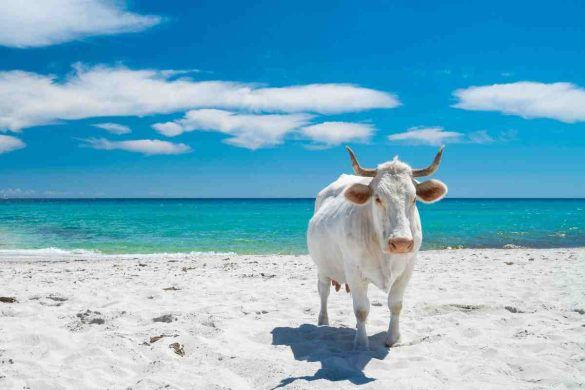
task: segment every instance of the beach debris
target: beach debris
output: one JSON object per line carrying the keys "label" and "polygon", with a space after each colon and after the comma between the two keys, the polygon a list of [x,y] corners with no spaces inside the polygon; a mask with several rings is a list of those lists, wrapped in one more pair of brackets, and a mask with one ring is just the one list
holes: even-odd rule
{"label": "beach debris", "polygon": [[177,291],[181,290],[181,289],[174,286],[169,287],[163,288],[164,291]]}
{"label": "beach debris", "polygon": [[513,265],[514,263],[510,261],[506,261],[505,264],[508,265]]}
{"label": "beach debris", "polygon": [[56,295],[50,294],[52,295],[47,296],[46,298],[53,301],[58,302],[64,302],[68,300],[68,298],[62,296]]}
{"label": "beach debris", "polygon": [[486,308],[482,305],[464,304],[452,304],[448,305],[445,305],[459,310],[467,312],[476,310],[480,310],[484,308]]}
{"label": "beach debris", "polygon": [[57,307],[62,305],[62,304],[68,300],[69,299],[60,295],[52,294],[49,295],[44,297],[36,295],[28,299],[31,300],[38,300],[40,305],[47,306]]}
{"label": "beach debris", "polygon": [[165,337],[179,337],[179,335],[177,334],[161,334],[157,336],[150,336],[150,343],[146,342],[146,341],[141,345],[148,345],[153,344]]}
{"label": "beach debris", "polygon": [[[154,343],[166,337],[178,337],[178,334],[160,334],[162,335],[155,336],[151,336],[149,340],[151,345],[153,343]],[[149,344],[147,343],[146,343],[147,345]]]}
{"label": "beach debris", "polygon": [[524,311],[518,309],[518,308],[511,306],[505,306],[505,309],[510,312],[513,313],[524,313]]}
{"label": "beach debris", "polygon": [[143,263],[138,263],[138,266],[142,267],[146,267],[148,265]]}
{"label": "beach debris", "polygon": [[12,297],[0,297],[0,302],[5,303],[14,303],[16,302],[16,298]]}
{"label": "beach debris", "polygon": [[159,322],[170,323],[177,319],[171,314],[166,314],[152,319],[153,322]]}
{"label": "beach debris", "polygon": [[169,347],[178,355],[182,357],[185,356],[184,346],[177,342],[174,343],[170,344]]}
{"label": "beach debris", "polygon": [[520,249],[524,247],[518,245],[512,244],[505,244],[503,247],[503,249]]}

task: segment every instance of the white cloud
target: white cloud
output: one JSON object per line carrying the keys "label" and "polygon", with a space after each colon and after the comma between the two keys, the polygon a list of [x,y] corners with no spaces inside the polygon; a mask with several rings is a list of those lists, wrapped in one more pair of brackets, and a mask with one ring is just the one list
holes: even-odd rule
{"label": "white cloud", "polygon": [[[442,127],[437,126],[433,127],[414,127],[409,129],[402,133],[393,134],[387,137],[391,141],[396,141],[416,145],[425,145],[438,146],[449,143],[488,144],[497,141],[485,130],[475,131],[466,134],[452,131],[447,131]],[[500,141],[508,141],[510,140],[506,133],[502,133],[498,139]]]}
{"label": "white cloud", "polygon": [[446,131],[441,127],[416,127],[408,129],[406,132],[389,135],[388,139],[392,141],[400,141],[413,144],[421,144],[439,146],[446,143],[460,142],[463,140],[464,134],[458,132]]}
{"label": "white cloud", "polygon": [[194,128],[189,128],[187,123],[183,124],[181,123],[186,119],[182,119],[175,121],[171,122],[157,123],[152,125],[153,128],[160,133],[166,136],[171,137],[177,136],[182,134],[186,132],[194,130]]}
{"label": "white cloud", "polygon": [[[479,130],[481,131],[476,131],[468,134],[467,137],[470,143],[485,144],[492,143],[496,140],[485,130]],[[501,138],[505,137],[503,134]]]}
{"label": "white cloud", "polygon": [[368,124],[343,122],[325,122],[323,123],[317,124],[305,127],[302,130],[303,135],[315,142],[328,146],[335,146],[349,141],[366,142],[371,138],[375,130],[373,126]]}
{"label": "white cloud", "polygon": [[121,125],[122,124],[110,123],[103,123],[99,124],[95,124],[92,126],[103,129],[113,134],[120,135],[127,134],[131,133],[131,129],[127,126]]}
{"label": "white cloud", "polygon": [[28,198],[33,197],[36,195],[36,191],[30,190],[26,190],[18,188],[2,188],[4,189],[0,189],[0,197],[3,198]]}
{"label": "white cloud", "polygon": [[0,2],[0,45],[21,48],[47,46],[97,35],[107,35],[141,31],[157,24],[161,21],[161,17],[149,15],[141,15],[126,11],[124,7],[124,1],[102,0],[21,0],[17,1],[5,0]]}
{"label": "white cloud", "polygon": [[353,141],[364,142],[368,140],[375,130],[373,126],[366,124],[342,122],[328,122],[307,126],[314,116],[306,114],[279,114],[265,115],[236,113],[228,111],[213,109],[203,109],[188,111],[184,118],[172,122],[156,123],[152,127],[163,135],[173,137],[191,131],[215,131],[231,135],[225,142],[233,145],[250,149],[255,149],[280,144],[288,134],[297,133],[324,146],[334,146],[344,142]]}
{"label": "white cloud", "polygon": [[141,153],[147,155],[170,155],[187,153],[191,151],[191,148],[187,145],[180,143],[174,143],[165,141],[145,139],[139,140],[117,141],[112,141],[102,138],[91,138],[83,140],[84,146],[88,146],[95,149],[104,150],[120,150]]}
{"label": "white cloud", "polygon": [[88,67],[77,65],[73,74],[61,81],[55,77],[20,71],[10,71],[0,72],[0,128],[15,131],[29,127],[54,123],[58,121],[110,116],[139,116],[184,111],[195,108],[217,108],[243,110],[259,112],[312,112],[324,114],[351,112],[377,108],[391,108],[400,104],[392,94],[348,84],[317,84],[272,88],[226,81],[196,81],[186,78],[172,79],[164,71],[148,70],[132,70],[122,67],[108,67],[104,66]]}
{"label": "white cloud", "polygon": [[516,115],[526,118],[548,118],[570,123],[585,121],[585,90],[573,84],[560,82],[548,84],[536,82],[518,82],[506,84],[498,84],[455,90],[454,95],[460,100],[453,107],[467,110],[486,111],[497,111],[505,114]]}
{"label": "white cloud", "polygon": [[246,114],[214,109],[203,109],[188,111],[183,118],[173,122],[159,123],[152,125],[156,130],[167,136],[176,136],[185,132],[197,130],[220,132],[232,136],[224,141],[236,146],[253,149],[280,144],[288,133],[308,123],[312,116],[307,114],[278,114],[266,115]]}
{"label": "white cloud", "polygon": [[6,153],[20,149],[25,148],[26,144],[18,138],[11,136],[4,135],[0,135],[0,154]]}

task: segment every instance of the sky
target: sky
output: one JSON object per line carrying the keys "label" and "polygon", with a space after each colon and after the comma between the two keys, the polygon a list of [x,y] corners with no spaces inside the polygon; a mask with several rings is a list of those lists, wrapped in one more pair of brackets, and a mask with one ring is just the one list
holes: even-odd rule
{"label": "sky", "polygon": [[416,168],[428,165],[441,144],[446,146],[441,167],[434,177],[449,185],[449,197],[585,197],[585,4],[581,1],[448,1],[288,1],[24,0],[0,2],[0,197],[311,197],[341,174],[352,172],[344,145],[351,145],[363,166],[375,166],[396,156]]}

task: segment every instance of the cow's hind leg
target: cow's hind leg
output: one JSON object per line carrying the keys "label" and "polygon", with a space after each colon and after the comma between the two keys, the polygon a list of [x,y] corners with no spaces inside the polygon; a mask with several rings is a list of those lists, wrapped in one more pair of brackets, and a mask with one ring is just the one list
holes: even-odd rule
{"label": "cow's hind leg", "polygon": [[327,306],[328,299],[330,292],[330,288],[331,280],[330,278],[319,275],[318,285],[318,289],[320,297],[320,311],[318,321],[318,325],[329,325],[329,322]]}
{"label": "cow's hind leg", "polygon": [[354,341],[354,348],[368,348],[369,344],[365,325],[369,313],[370,303],[367,296],[368,282],[357,277],[353,277],[352,279],[348,280],[351,291],[353,303],[354,312],[356,319],[356,335]]}

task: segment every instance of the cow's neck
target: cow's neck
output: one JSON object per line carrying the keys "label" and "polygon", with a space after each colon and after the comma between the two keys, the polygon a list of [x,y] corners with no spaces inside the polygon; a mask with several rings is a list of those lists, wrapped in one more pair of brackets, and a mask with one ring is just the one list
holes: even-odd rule
{"label": "cow's neck", "polygon": [[[370,259],[371,263],[362,269],[362,274],[373,284],[382,290],[387,291],[397,277],[401,274],[411,261],[416,257],[415,253],[406,255],[385,253],[381,246],[381,241],[373,228],[373,209],[369,208],[362,208],[361,211],[367,214],[367,218],[362,218],[363,224],[360,229],[361,235],[360,239],[367,245],[362,245],[368,253],[364,253],[364,258]],[[419,218],[417,212],[415,218]]]}

